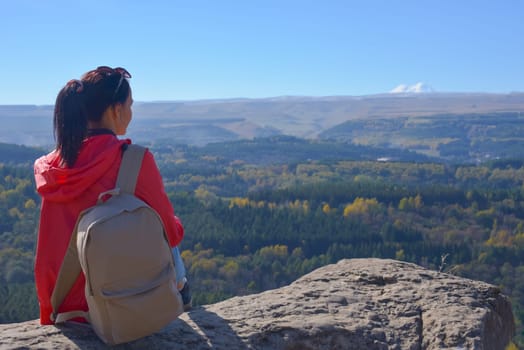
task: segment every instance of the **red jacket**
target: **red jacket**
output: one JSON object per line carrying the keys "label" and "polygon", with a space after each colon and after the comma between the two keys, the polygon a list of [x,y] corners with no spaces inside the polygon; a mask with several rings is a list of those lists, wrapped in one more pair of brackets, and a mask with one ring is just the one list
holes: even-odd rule
{"label": "red jacket", "polygon": [[[99,193],[112,189],[115,185],[118,169],[121,162],[122,144],[132,142],[128,140],[120,140],[111,133],[89,137],[84,141],[78,158],[73,168],[60,167],[61,159],[58,152],[54,151],[36,160],[34,169],[37,191],[42,197],[39,229],[35,263],[35,279],[40,308],[40,324],[52,324],[50,317],[52,310],[50,299],[61,264],[77,219],[81,211],[96,204]],[[165,226],[170,245],[177,246],[183,238],[184,230],[180,221],[174,214],[173,208],[165,192],[162,179],[151,152],[146,151],[136,185],[135,195],[143,200],[158,212]],[[58,311],[63,312],[74,310],[89,310],[84,294],[85,280],[81,274]]]}

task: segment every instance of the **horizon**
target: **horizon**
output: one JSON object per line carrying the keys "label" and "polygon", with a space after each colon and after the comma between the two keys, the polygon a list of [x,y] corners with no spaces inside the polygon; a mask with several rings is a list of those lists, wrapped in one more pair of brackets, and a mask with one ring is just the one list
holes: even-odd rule
{"label": "horizon", "polygon": [[[390,97],[394,98],[417,97],[424,96],[428,97],[435,96],[458,96],[456,97],[487,95],[503,96],[514,95],[524,95],[524,91],[514,91],[498,93],[488,92],[448,92],[435,91],[431,92],[391,92],[362,95],[337,95],[315,96],[291,95],[260,97],[241,97],[219,98],[186,99],[160,100],[134,100],[133,105],[146,104],[159,104],[182,103],[195,103],[204,102],[213,103],[241,101],[259,101],[278,100],[282,101],[287,99],[291,100],[312,99],[361,99],[383,97],[383,98]],[[53,107],[55,103],[43,104],[33,104],[29,103],[19,104],[0,104],[0,107]]]}
{"label": "horizon", "polygon": [[0,105],[53,105],[59,90],[71,79],[78,78],[86,71],[100,65],[123,66],[134,76],[130,80],[135,100],[144,102],[274,98],[284,96],[328,97],[333,96],[368,96],[399,92],[433,91],[439,93],[488,93],[505,94],[524,91],[523,46],[518,38],[524,37],[524,2],[514,0],[478,1],[473,4],[448,0],[426,3],[410,0],[398,2],[329,0],[321,4],[290,0],[284,1],[269,0],[261,4],[236,1],[217,2],[198,0],[189,4],[177,1],[154,0],[147,3],[94,0],[88,3],[73,3],[62,0],[45,1],[20,0],[3,4],[0,27],[5,34],[0,61]]}

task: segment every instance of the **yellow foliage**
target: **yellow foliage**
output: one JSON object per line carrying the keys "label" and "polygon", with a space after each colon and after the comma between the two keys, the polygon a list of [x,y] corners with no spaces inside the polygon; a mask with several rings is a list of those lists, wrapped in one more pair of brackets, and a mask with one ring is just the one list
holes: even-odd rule
{"label": "yellow foliage", "polygon": [[204,176],[198,175],[191,175],[189,181],[192,182],[197,183],[201,183],[205,182],[206,178]]}
{"label": "yellow foliage", "polygon": [[371,182],[372,180],[373,179],[369,176],[365,175],[355,175],[353,179],[354,182]]}
{"label": "yellow foliage", "polygon": [[403,197],[399,202],[399,204],[398,209],[402,211],[409,210],[418,209],[422,208],[423,204],[422,198],[419,193],[417,196],[413,197]]}
{"label": "yellow foliage", "polygon": [[409,207],[408,203],[408,198],[404,197],[399,201],[399,204],[398,209],[402,211],[407,210]]}
{"label": "yellow foliage", "polygon": [[489,174],[489,168],[480,166],[476,166],[478,167],[458,167],[455,173],[455,177],[456,179],[465,180],[473,179],[475,180],[479,180],[487,178]]}
{"label": "yellow foliage", "polygon": [[273,245],[275,246],[270,246],[264,247],[259,250],[259,255],[265,259],[284,258],[288,257],[288,247],[285,245]]}
{"label": "yellow foliage", "polygon": [[17,219],[22,219],[23,217],[23,215],[18,208],[14,207],[14,208],[9,209],[8,214],[9,212],[9,216],[19,218]]}
{"label": "yellow foliage", "polygon": [[293,202],[289,203],[289,207],[293,209],[296,209],[301,207],[301,203],[298,199]]}
{"label": "yellow foliage", "polygon": [[380,204],[375,198],[369,199],[358,197],[352,203],[347,205],[344,209],[344,214],[343,212],[344,217],[352,215],[366,214],[371,213],[375,211],[379,208]]}
{"label": "yellow foliage", "polygon": [[415,209],[420,209],[423,205],[423,203],[422,198],[420,194],[416,194],[418,195],[414,198],[414,205]]}
{"label": "yellow foliage", "polygon": [[302,248],[298,247],[294,249],[293,248],[292,255],[294,257],[299,258],[303,258],[304,254]]}
{"label": "yellow foliage", "polygon": [[203,250],[203,246],[202,243],[198,242],[200,243],[195,244],[194,249],[197,252],[199,252]]}
{"label": "yellow foliage", "polygon": [[26,209],[32,209],[36,208],[36,204],[33,199],[29,199],[25,202],[24,207]]}
{"label": "yellow foliage", "polygon": [[400,219],[396,219],[393,224],[394,227],[398,230],[402,229],[404,225],[403,224],[401,220]]}
{"label": "yellow foliage", "polygon": [[249,203],[249,199],[247,198],[233,197],[230,201],[229,207],[230,209],[236,206],[240,208],[242,208],[246,207]]}
{"label": "yellow foliage", "polygon": [[484,263],[486,259],[488,256],[487,252],[481,252],[478,257],[477,259],[480,263]]}
{"label": "yellow foliage", "polygon": [[[207,249],[203,250],[198,250],[194,256],[194,260],[204,259],[205,258],[209,259],[214,256],[215,256],[214,250],[212,249]],[[197,246],[201,243],[199,243],[195,245],[195,250],[197,247]]]}
{"label": "yellow foliage", "polygon": [[494,215],[494,208],[488,208],[490,209],[482,210],[478,211],[476,214],[477,217],[481,217],[486,216],[484,217],[489,217]]}
{"label": "yellow foliage", "polygon": [[303,211],[307,214],[309,212],[310,208],[309,202],[306,199],[302,204]]}
{"label": "yellow foliage", "polygon": [[496,247],[509,247],[513,245],[514,238],[507,230],[501,229],[492,234],[490,238],[485,242],[486,245]]}
{"label": "yellow foliage", "polygon": [[183,261],[184,261],[185,265],[191,265],[193,260],[193,253],[189,250],[185,250],[181,252],[181,256]]}
{"label": "yellow foliage", "polygon": [[201,273],[211,274],[216,272],[217,268],[216,262],[212,259],[202,258],[204,259],[195,259],[190,269],[191,274],[197,275]]}
{"label": "yellow foliage", "polygon": [[195,197],[205,202],[209,201],[216,198],[217,197],[216,194],[215,194],[207,189],[206,186],[201,185],[193,192],[195,193]]}
{"label": "yellow foliage", "polygon": [[326,205],[325,203],[322,207],[322,211],[326,214],[329,214],[331,210],[330,205],[326,203]]}
{"label": "yellow foliage", "polygon": [[230,199],[229,208],[230,209],[231,209],[236,206],[237,207],[241,208],[250,207],[257,208],[261,208],[265,207],[266,203],[265,201],[257,201],[259,202],[249,200],[248,198],[235,197]]}
{"label": "yellow foliage", "polygon": [[240,269],[240,268],[239,264],[235,261],[234,260],[230,260],[220,269],[220,273],[224,276],[229,279],[232,279],[236,277]]}
{"label": "yellow foliage", "polygon": [[[287,207],[291,209],[300,210],[307,214],[308,213],[310,209],[310,205],[308,201],[307,200],[301,201],[297,199],[296,200],[291,202],[287,203]],[[271,204],[270,207],[271,209]]]}

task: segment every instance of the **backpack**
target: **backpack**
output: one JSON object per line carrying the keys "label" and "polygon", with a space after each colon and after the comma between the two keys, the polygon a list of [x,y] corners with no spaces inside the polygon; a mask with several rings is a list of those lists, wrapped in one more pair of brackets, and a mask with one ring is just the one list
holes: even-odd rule
{"label": "backpack", "polygon": [[[132,341],[159,331],[183,312],[183,305],[180,293],[177,289],[173,257],[162,222],[156,211],[134,195],[135,186],[145,150],[145,148],[130,144],[124,151],[115,189],[100,194],[96,205],[81,212],[74,229],[51,297],[53,312],[51,319],[56,323],[61,323],[76,317],[85,317],[101,340],[112,345]],[[58,314],[59,307],[82,270],[85,276],[85,293],[89,311],[72,311]]]}

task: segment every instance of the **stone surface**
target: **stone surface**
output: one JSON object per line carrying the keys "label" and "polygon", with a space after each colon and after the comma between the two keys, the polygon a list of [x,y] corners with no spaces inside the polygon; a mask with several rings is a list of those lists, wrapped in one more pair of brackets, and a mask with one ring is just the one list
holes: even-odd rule
{"label": "stone surface", "polygon": [[[460,349],[503,350],[516,332],[510,302],[497,288],[491,285],[425,269],[413,264],[385,259],[350,259],[320,268],[304,276],[288,286],[258,294],[232,298],[222,302],[197,308],[183,315],[161,332],[134,342],[113,347],[119,349],[283,349],[291,350],[334,349],[378,350],[387,349],[409,350],[426,349]],[[62,326],[39,326],[38,320],[0,326],[0,349],[102,349],[107,348],[87,325],[69,324]]]}

